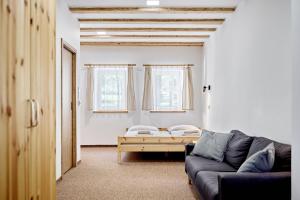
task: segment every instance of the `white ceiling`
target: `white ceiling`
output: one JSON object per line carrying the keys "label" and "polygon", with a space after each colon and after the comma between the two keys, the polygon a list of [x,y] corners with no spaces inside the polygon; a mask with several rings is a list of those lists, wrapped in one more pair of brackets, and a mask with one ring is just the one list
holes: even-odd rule
{"label": "white ceiling", "polygon": [[[82,37],[81,42],[116,42],[120,43],[125,42],[203,42],[207,41],[207,38],[190,37],[183,37],[189,35],[197,36],[206,35],[210,35],[214,32],[184,31],[172,31],[168,30],[164,31],[158,31],[146,30],[140,31],[130,30],[132,31],[124,30],[104,30],[107,28],[189,28],[214,28],[218,29],[222,24],[206,24],[194,22],[174,22],[170,23],[162,22],[112,22],[98,22],[80,22],[80,28],[99,28],[99,30],[93,31],[87,31],[81,32],[81,35],[90,35],[94,37]],[[228,19],[233,13],[215,12],[166,12],[161,13],[145,12],[103,12],[99,13],[95,12],[90,13],[78,12],[72,14],[79,19],[224,19]],[[169,7],[184,8],[215,7],[227,8],[230,7],[236,7],[241,0],[160,0],[160,4],[159,8]],[[100,7],[134,7],[149,8],[146,4],[146,0],[66,0],[70,8],[71,7]],[[175,35],[179,37],[172,37],[168,38],[164,37],[151,37],[154,35]],[[95,37],[98,31],[105,32],[107,36],[101,37]],[[146,37],[134,37],[137,35],[142,35]],[[121,37],[117,36],[124,35]]]}

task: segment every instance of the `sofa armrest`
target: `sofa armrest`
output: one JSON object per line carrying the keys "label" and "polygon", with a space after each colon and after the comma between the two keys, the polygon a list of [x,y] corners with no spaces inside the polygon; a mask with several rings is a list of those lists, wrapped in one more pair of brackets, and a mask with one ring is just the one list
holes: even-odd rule
{"label": "sofa armrest", "polygon": [[269,173],[220,173],[218,176],[219,196],[220,200],[248,200],[278,199],[283,199],[287,200],[291,199],[291,172],[271,172]]}
{"label": "sofa armrest", "polygon": [[192,152],[195,145],[194,143],[188,143],[190,144],[186,144],[185,147],[185,157],[191,154],[191,152]]}

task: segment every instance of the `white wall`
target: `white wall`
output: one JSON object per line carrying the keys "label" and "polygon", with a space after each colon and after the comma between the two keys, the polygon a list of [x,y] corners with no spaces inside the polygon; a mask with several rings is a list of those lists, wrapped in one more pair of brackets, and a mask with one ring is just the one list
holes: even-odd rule
{"label": "white wall", "polygon": [[291,143],[292,124],[292,110],[291,106],[292,96],[292,84],[291,43],[290,39],[291,29],[290,14],[291,12],[289,0],[243,0],[238,6],[237,10],[233,15],[210,39],[205,48],[205,57],[207,64],[207,84],[212,85],[212,90],[206,97],[208,102],[205,106],[205,110],[206,116],[204,120],[206,128],[218,131],[228,131],[232,129],[239,129],[251,135],[264,136],[287,143]]}
{"label": "white wall", "polygon": [[[65,1],[63,0],[57,0],[57,14],[56,19],[57,17],[56,26],[56,178],[58,179],[61,175],[61,38],[77,50],[77,66],[79,69],[80,61],[79,63],[80,57],[80,29],[78,21],[72,16]],[[77,160],[80,160],[80,131],[77,131]],[[77,130],[80,130],[79,126],[77,122]],[[79,115],[76,120],[79,121]],[[78,75],[77,79],[79,82]]]}
{"label": "white wall", "polygon": [[[81,118],[80,124],[81,130],[81,145],[112,144],[117,144],[117,136],[124,134],[126,128],[136,124],[141,124],[154,125],[158,127],[167,127],[176,124],[193,124],[201,127],[202,115],[201,105],[202,97],[201,99],[202,61],[202,47],[103,47],[81,46],[81,66],[88,63],[125,63],[137,64],[137,68],[135,70],[135,86],[138,108],[136,112],[125,114],[94,114],[87,109],[87,92],[86,88],[87,84],[87,78],[86,69],[81,68],[80,72],[81,76],[80,91],[81,108],[80,112]],[[143,81],[144,75],[142,65],[145,64],[178,64],[196,64],[193,68],[193,79],[195,99],[195,110],[185,113],[156,113],[140,112],[143,88]]]}
{"label": "white wall", "polygon": [[300,98],[300,76],[299,78],[300,72],[300,56],[299,58],[300,50],[300,41],[299,37],[300,33],[300,0],[293,0],[292,3],[293,37],[293,45],[294,43],[293,52],[294,57],[293,59],[294,63],[293,64],[293,117],[293,127],[292,158],[292,200],[300,200],[300,192],[299,188],[300,178],[300,121],[300,104],[299,106]]}

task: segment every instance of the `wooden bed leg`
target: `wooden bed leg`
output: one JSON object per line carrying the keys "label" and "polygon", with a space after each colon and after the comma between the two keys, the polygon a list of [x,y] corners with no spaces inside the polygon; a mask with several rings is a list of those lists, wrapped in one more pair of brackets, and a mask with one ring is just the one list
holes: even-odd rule
{"label": "wooden bed leg", "polygon": [[188,184],[191,185],[192,183],[190,178],[188,176]]}
{"label": "wooden bed leg", "polygon": [[118,140],[117,143],[118,141],[117,152],[118,156],[117,154],[117,158],[119,165],[121,162],[121,146],[120,148],[121,144],[121,139],[119,136],[117,140]]}
{"label": "wooden bed leg", "polygon": [[121,151],[118,150],[118,162],[120,165],[121,161]]}

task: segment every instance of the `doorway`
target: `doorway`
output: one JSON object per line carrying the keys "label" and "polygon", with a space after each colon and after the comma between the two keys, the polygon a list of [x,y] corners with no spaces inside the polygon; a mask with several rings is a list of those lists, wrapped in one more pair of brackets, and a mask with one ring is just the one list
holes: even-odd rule
{"label": "doorway", "polygon": [[76,140],[77,136],[76,127],[76,116],[77,112],[76,99],[76,49],[61,39],[61,124],[61,164],[62,176],[72,168],[76,167],[77,155],[77,144]]}

